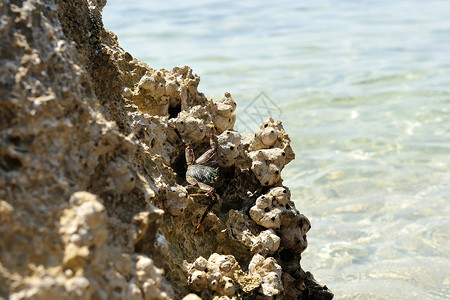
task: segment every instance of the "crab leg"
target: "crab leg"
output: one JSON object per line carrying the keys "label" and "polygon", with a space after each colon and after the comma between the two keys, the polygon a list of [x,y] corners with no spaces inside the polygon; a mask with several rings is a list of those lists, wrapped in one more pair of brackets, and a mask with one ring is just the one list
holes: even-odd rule
{"label": "crab leg", "polygon": [[216,204],[217,200],[217,198],[215,194],[213,187],[211,190],[206,193],[202,194],[189,194],[189,196],[200,196],[211,197],[212,201],[211,202],[206,209],[201,218],[197,226],[196,227],[195,232],[197,232],[201,226],[207,214],[211,211],[212,207]]}
{"label": "crab leg", "polygon": [[174,125],[170,124],[167,125],[172,128],[172,130],[173,128],[175,132],[180,140],[184,143],[186,147],[190,147],[189,144],[186,143],[183,139],[178,129]]}
{"label": "crab leg", "polygon": [[186,147],[185,152],[186,161],[188,165],[192,165],[194,162],[195,158],[194,153],[192,149],[188,143],[183,139],[179,131],[174,125],[170,124],[167,125],[172,128],[173,128],[175,132],[179,138],[183,143],[185,146]]}

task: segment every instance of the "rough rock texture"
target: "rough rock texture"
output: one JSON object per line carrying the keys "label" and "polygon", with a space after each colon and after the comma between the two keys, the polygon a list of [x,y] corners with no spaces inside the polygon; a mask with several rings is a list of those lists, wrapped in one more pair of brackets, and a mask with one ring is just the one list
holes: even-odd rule
{"label": "rough rock texture", "polygon": [[[0,205],[0,298],[19,299],[197,299],[239,299],[281,298],[288,299],[331,299],[333,294],[300,267],[300,255],[307,246],[306,234],[310,227],[309,220],[295,209],[288,188],[282,185],[281,172],[285,164],[294,158],[289,139],[280,122],[269,119],[254,136],[241,137],[234,129],[236,103],[228,92],[221,100],[213,101],[197,91],[200,78],[187,66],[170,70],[156,70],[135,59],[118,45],[116,36],[103,27],[100,11],[106,1],[97,0],[39,0],[11,1],[0,1]],[[194,230],[210,199],[188,196],[186,189],[184,147],[169,124],[174,124],[198,156],[209,148],[208,125],[215,125],[220,175],[215,187],[220,199],[197,233]]]}

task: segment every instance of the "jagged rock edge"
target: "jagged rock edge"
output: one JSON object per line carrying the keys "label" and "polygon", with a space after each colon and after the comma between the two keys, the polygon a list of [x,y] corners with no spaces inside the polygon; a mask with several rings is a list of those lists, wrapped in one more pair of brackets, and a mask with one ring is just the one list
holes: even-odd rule
{"label": "jagged rock edge", "polygon": [[[219,257],[232,256],[238,271],[221,276],[235,281],[237,286],[223,286],[223,296],[250,298],[264,295],[270,297],[330,299],[333,295],[300,268],[300,253],[304,250],[309,221],[297,211],[291,200],[274,200],[273,207],[284,205],[280,226],[266,225],[252,219],[250,212],[257,198],[283,188],[281,174],[284,165],[295,157],[280,121],[268,120],[253,137],[240,137],[234,129],[236,103],[228,92],[220,100],[212,101],[196,90],[200,79],[189,67],[155,70],[135,59],[120,47],[114,34],[104,29],[101,19],[102,1],[68,1],[28,0],[20,6],[4,1],[0,7],[4,17],[0,32],[6,46],[2,46],[2,65],[7,66],[0,79],[4,100],[1,105],[0,207],[1,259],[0,277],[5,284],[0,289],[0,296],[20,299],[33,297],[50,298],[65,295],[69,298],[123,298],[168,299],[181,297],[189,292],[189,264],[203,255],[215,263]],[[182,147],[166,125],[169,121],[174,123],[200,154],[208,147],[205,125],[214,124],[218,132],[218,157],[224,174],[217,184],[223,200],[206,221],[200,234],[193,234],[193,229],[205,206],[187,197],[183,185]],[[235,236],[236,224],[229,222],[228,211],[239,214],[240,222],[253,236]],[[299,225],[299,241],[286,239],[296,229],[286,223]],[[265,260],[270,260],[268,274],[248,265],[263,265]],[[218,297],[214,289],[201,291],[204,297]],[[39,211],[46,211],[47,219],[39,219]],[[258,273],[260,286],[250,279]],[[31,247],[24,247],[22,240],[28,240]],[[288,235],[281,233],[291,227]]]}

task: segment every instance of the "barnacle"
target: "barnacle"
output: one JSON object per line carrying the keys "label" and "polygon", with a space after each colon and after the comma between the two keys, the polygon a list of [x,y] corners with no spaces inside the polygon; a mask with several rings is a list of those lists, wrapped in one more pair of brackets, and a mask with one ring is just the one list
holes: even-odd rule
{"label": "barnacle", "polygon": [[188,280],[189,286],[193,291],[199,292],[207,288],[223,296],[231,296],[235,294],[234,273],[239,267],[235,259],[232,255],[221,255],[217,253],[213,253],[208,260],[201,256],[192,263],[187,265]]}
{"label": "barnacle", "polygon": [[222,133],[226,130],[232,130],[236,120],[236,116],[234,112],[236,108],[236,104],[230,93],[227,92],[222,99],[214,101],[211,110],[211,117],[218,133]]}
{"label": "barnacle", "polygon": [[255,254],[249,264],[249,275],[257,277],[257,276],[261,277],[262,282],[260,289],[263,294],[270,297],[280,294],[284,291],[283,286],[281,279],[282,271],[281,266],[277,264],[275,259],[273,257],[265,258],[259,254]]}
{"label": "barnacle", "polygon": [[295,253],[301,253],[306,249],[307,245],[306,233],[310,230],[310,222],[306,217],[298,212],[290,199],[290,193],[288,189],[284,187],[274,187],[267,193],[258,197],[254,206],[250,210],[250,217],[258,224],[265,227],[279,230],[281,241],[280,245],[282,248],[289,249]]}
{"label": "barnacle", "polygon": [[281,178],[281,172],[286,164],[285,158],[286,154],[282,149],[278,148],[274,148],[272,149],[266,149],[255,151],[249,152],[248,155],[252,161],[251,169],[258,179],[263,186],[270,186],[275,184],[279,182]]}
{"label": "barnacle", "polygon": [[217,138],[217,154],[219,158],[219,165],[223,167],[229,167],[235,164],[237,158],[240,154],[240,146],[241,136],[238,132],[227,130],[220,134]]}
{"label": "barnacle", "polygon": [[274,230],[270,229],[259,232],[252,224],[247,215],[240,211],[232,210],[229,213],[229,217],[227,223],[231,238],[232,238],[247,248],[253,253],[258,253],[264,255],[271,254],[277,251],[280,246],[280,237],[276,234]]}

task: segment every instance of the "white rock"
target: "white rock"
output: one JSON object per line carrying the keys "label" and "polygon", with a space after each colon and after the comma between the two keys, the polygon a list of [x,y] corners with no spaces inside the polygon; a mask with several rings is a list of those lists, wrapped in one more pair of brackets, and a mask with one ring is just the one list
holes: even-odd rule
{"label": "white rock", "polygon": [[234,165],[236,159],[240,153],[240,144],[241,136],[238,132],[227,130],[220,134],[217,138],[217,153],[220,167],[229,167]]}

